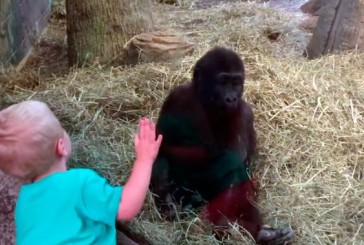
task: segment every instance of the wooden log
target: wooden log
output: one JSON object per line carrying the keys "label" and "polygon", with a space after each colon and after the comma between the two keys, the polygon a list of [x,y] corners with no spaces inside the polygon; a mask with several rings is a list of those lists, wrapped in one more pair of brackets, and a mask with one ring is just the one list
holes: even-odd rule
{"label": "wooden log", "polygon": [[299,27],[309,32],[313,33],[317,25],[317,22],[319,18],[318,16],[310,16],[308,17],[302,21],[299,25]]}
{"label": "wooden log", "polygon": [[160,31],[153,31],[155,32],[142,33],[135,36],[125,44],[124,48],[126,51],[124,60],[126,64],[130,65],[134,65],[140,62],[158,62],[175,60],[184,56],[190,54],[194,51],[196,46],[192,43],[185,40],[181,37],[177,35],[168,32]]}
{"label": "wooden log", "polygon": [[330,53],[333,53],[357,48],[363,50],[364,50],[364,0],[331,0],[324,8],[322,13],[319,18],[316,28],[304,54],[306,56],[311,59]]}
{"label": "wooden log", "polygon": [[301,11],[304,13],[312,14],[313,15],[317,15],[317,11],[318,11],[328,3],[331,1],[329,0],[309,0],[300,7]]}
{"label": "wooden log", "polygon": [[123,64],[123,46],[128,40],[137,34],[155,30],[152,12],[152,4],[150,0],[112,0],[108,1],[92,0],[87,1],[81,0],[66,0],[67,22],[68,55],[70,66],[76,66],[92,65],[98,63],[105,65],[113,65],[117,66]]}

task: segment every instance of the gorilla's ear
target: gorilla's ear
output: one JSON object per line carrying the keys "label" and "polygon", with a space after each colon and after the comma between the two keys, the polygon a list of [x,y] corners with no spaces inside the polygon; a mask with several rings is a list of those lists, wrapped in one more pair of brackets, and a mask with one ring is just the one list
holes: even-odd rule
{"label": "gorilla's ear", "polygon": [[202,80],[202,76],[201,71],[198,67],[195,67],[193,71],[193,81],[198,82]]}

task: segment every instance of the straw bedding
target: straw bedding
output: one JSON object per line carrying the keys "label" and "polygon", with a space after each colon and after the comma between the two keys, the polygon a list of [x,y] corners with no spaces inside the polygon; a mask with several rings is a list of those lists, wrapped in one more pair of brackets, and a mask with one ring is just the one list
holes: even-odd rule
{"label": "straw bedding", "polygon": [[[37,61],[27,67],[19,74],[9,70],[0,76],[1,107],[29,98],[40,99],[47,102],[73,137],[74,151],[70,167],[86,166],[95,169],[114,184],[124,184],[129,174],[134,156],[132,138],[137,126],[137,120],[144,115],[156,119],[163,100],[173,86],[186,82],[191,76],[191,68],[198,58],[212,46],[219,45],[230,47],[237,51],[245,61],[247,74],[244,97],[254,107],[258,137],[258,155],[255,161],[254,175],[259,179],[259,205],[268,224],[274,226],[291,225],[297,232],[297,244],[364,244],[364,55],[356,52],[343,53],[309,61],[301,56],[310,36],[296,27],[303,17],[297,14],[281,12],[255,3],[232,3],[203,9],[190,8],[191,5],[173,6],[157,5],[153,11],[159,27],[176,31],[198,45],[194,54],[173,62],[141,64],[131,68],[116,68],[104,69],[97,67],[73,70],[68,73],[54,71],[57,75],[50,74],[49,62],[42,62],[43,56],[35,57]],[[138,218],[129,225],[151,239],[154,244],[219,244],[209,233],[210,227],[194,216],[171,223],[162,220],[157,212],[149,193],[144,209]],[[247,236],[243,237],[232,223],[231,244],[253,244]],[[277,40],[270,40],[266,35],[267,31],[280,33]],[[51,45],[45,48],[48,55],[53,52]],[[63,40],[58,38],[59,45],[64,45]],[[45,35],[45,42],[52,37]]]}

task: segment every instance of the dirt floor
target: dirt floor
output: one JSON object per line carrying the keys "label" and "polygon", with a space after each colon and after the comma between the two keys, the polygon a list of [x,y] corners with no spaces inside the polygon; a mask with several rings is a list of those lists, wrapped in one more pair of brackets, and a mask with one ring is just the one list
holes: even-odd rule
{"label": "dirt floor", "polygon": [[14,234],[15,230],[14,221],[14,214],[13,216],[16,201],[18,192],[21,184],[17,180],[6,175],[0,171],[0,230],[0,245],[7,245],[14,244]]}

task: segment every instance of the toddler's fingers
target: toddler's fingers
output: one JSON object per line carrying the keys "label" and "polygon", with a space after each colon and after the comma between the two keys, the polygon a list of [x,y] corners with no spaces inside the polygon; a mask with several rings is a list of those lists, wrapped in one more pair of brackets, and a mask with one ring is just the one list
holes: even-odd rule
{"label": "toddler's fingers", "polygon": [[136,133],[134,136],[134,146],[136,147],[139,143],[139,137]]}
{"label": "toddler's fingers", "polygon": [[142,118],[140,121],[140,131],[139,135],[141,136],[138,136],[142,139],[145,139],[143,138],[147,137],[147,122],[145,118]]}
{"label": "toddler's fingers", "polygon": [[151,121],[150,125],[149,136],[149,140],[153,142],[154,141],[156,140],[156,125],[155,123]]}
{"label": "toddler's fingers", "polygon": [[161,144],[163,137],[163,135],[159,134],[156,141],[156,147],[159,148]]}

